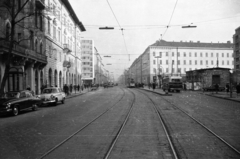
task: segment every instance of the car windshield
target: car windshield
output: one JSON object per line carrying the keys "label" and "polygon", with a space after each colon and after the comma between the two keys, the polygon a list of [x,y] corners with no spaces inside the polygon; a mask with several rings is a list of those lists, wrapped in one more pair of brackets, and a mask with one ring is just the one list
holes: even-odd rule
{"label": "car windshield", "polygon": [[45,89],[44,88],[43,93],[48,94],[53,93],[57,93],[57,89]]}
{"label": "car windshield", "polygon": [[5,93],[2,95],[1,94],[1,98],[18,98],[19,94],[19,92],[9,92]]}

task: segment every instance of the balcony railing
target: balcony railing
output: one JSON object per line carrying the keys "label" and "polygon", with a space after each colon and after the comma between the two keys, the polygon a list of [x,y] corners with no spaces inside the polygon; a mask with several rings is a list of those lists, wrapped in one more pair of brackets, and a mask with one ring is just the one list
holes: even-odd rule
{"label": "balcony railing", "polygon": [[63,62],[63,67],[70,68],[71,66],[71,62],[66,60],[64,61]]}
{"label": "balcony railing", "polygon": [[36,8],[40,9],[41,10],[45,9],[45,0],[36,0]]}
{"label": "balcony railing", "polygon": [[70,48],[69,44],[63,44],[63,49],[64,53],[67,53],[68,54],[72,52],[72,50]]}
{"label": "balcony railing", "polygon": [[[46,55],[37,53],[34,51],[24,47],[23,46],[14,44],[12,52],[12,54],[24,57],[38,61],[46,64],[47,62],[47,57]],[[8,50],[10,46],[10,42],[6,41],[0,41],[0,52],[7,53],[8,53]]]}

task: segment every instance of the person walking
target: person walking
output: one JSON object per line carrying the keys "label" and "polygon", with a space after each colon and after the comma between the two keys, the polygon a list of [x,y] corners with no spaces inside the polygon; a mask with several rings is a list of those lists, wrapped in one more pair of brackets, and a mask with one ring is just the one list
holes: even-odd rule
{"label": "person walking", "polygon": [[216,94],[217,94],[219,90],[219,86],[216,82],[215,87],[215,88]]}
{"label": "person walking", "polygon": [[154,83],[153,81],[152,86],[153,92],[155,90],[156,86],[155,81]]}
{"label": "person walking", "polygon": [[237,96],[237,98],[240,93],[240,84],[239,82],[236,86],[236,90]]}
{"label": "person walking", "polygon": [[226,91],[228,95],[230,88],[230,87],[228,83],[226,85]]}

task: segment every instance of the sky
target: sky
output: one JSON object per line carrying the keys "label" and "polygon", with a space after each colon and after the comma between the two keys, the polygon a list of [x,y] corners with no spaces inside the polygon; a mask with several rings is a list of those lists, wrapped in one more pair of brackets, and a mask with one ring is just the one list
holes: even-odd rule
{"label": "sky", "polygon": [[[136,58],[143,53],[148,46],[161,39],[168,41],[183,41],[223,43],[229,41],[233,42],[232,38],[236,28],[240,27],[240,0],[69,0],[76,14],[86,29],[86,31],[82,33],[82,38],[93,39],[96,47],[103,60],[104,68],[110,72],[114,77],[115,81],[121,74],[122,76],[124,69],[128,69]],[[114,27],[114,30],[100,30],[99,27],[106,27],[104,26]],[[184,29],[181,27],[187,25],[191,25],[198,26],[195,28]],[[112,56],[110,57],[103,57],[105,56]]]}

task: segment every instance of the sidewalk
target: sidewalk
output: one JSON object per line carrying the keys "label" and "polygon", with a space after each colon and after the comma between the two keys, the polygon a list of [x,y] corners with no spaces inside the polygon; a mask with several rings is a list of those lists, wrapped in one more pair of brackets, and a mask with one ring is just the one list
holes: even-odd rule
{"label": "sidewalk", "polygon": [[[240,94],[237,96],[236,92],[233,92],[232,94],[232,98],[230,98],[230,93],[227,94],[226,92],[217,92],[219,93],[213,92],[208,92],[196,91],[196,92],[206,95],[218,98],[220,98],[233,101],[238,102],[240,103]],[[165,96],[171,96],[173,95],[169,93],[167,94],[161,89],[158,88],[153,91],[154,90],[147,88],[149,87],[143,87],[145,88],[141,88],[139,89],[143,89],[147,91],[153,92],[160,95]]]}
{"label": "sidewalk", "polygon": [[237,96],[236,92],[233,92],[232,95],[231,99],[230,97],[230,93],[224,92],[217,92],[219,93],[213,92],[201,92],[202,94],[215,97],[218,98],[226,99],[227,100],[231,100],[236,102],[240,102],[240,94]]}
{"label": "sidewalk", "polygon": [[66,96],[66,99],[72,98],[78,96],[85,94],[91,91],[89,88],[89,91],[86,87],[86,89],[82,89],[84,90],[82,91],[83,90],[79,91],[74,92],[76,91],[72,91],[72,93]]}

